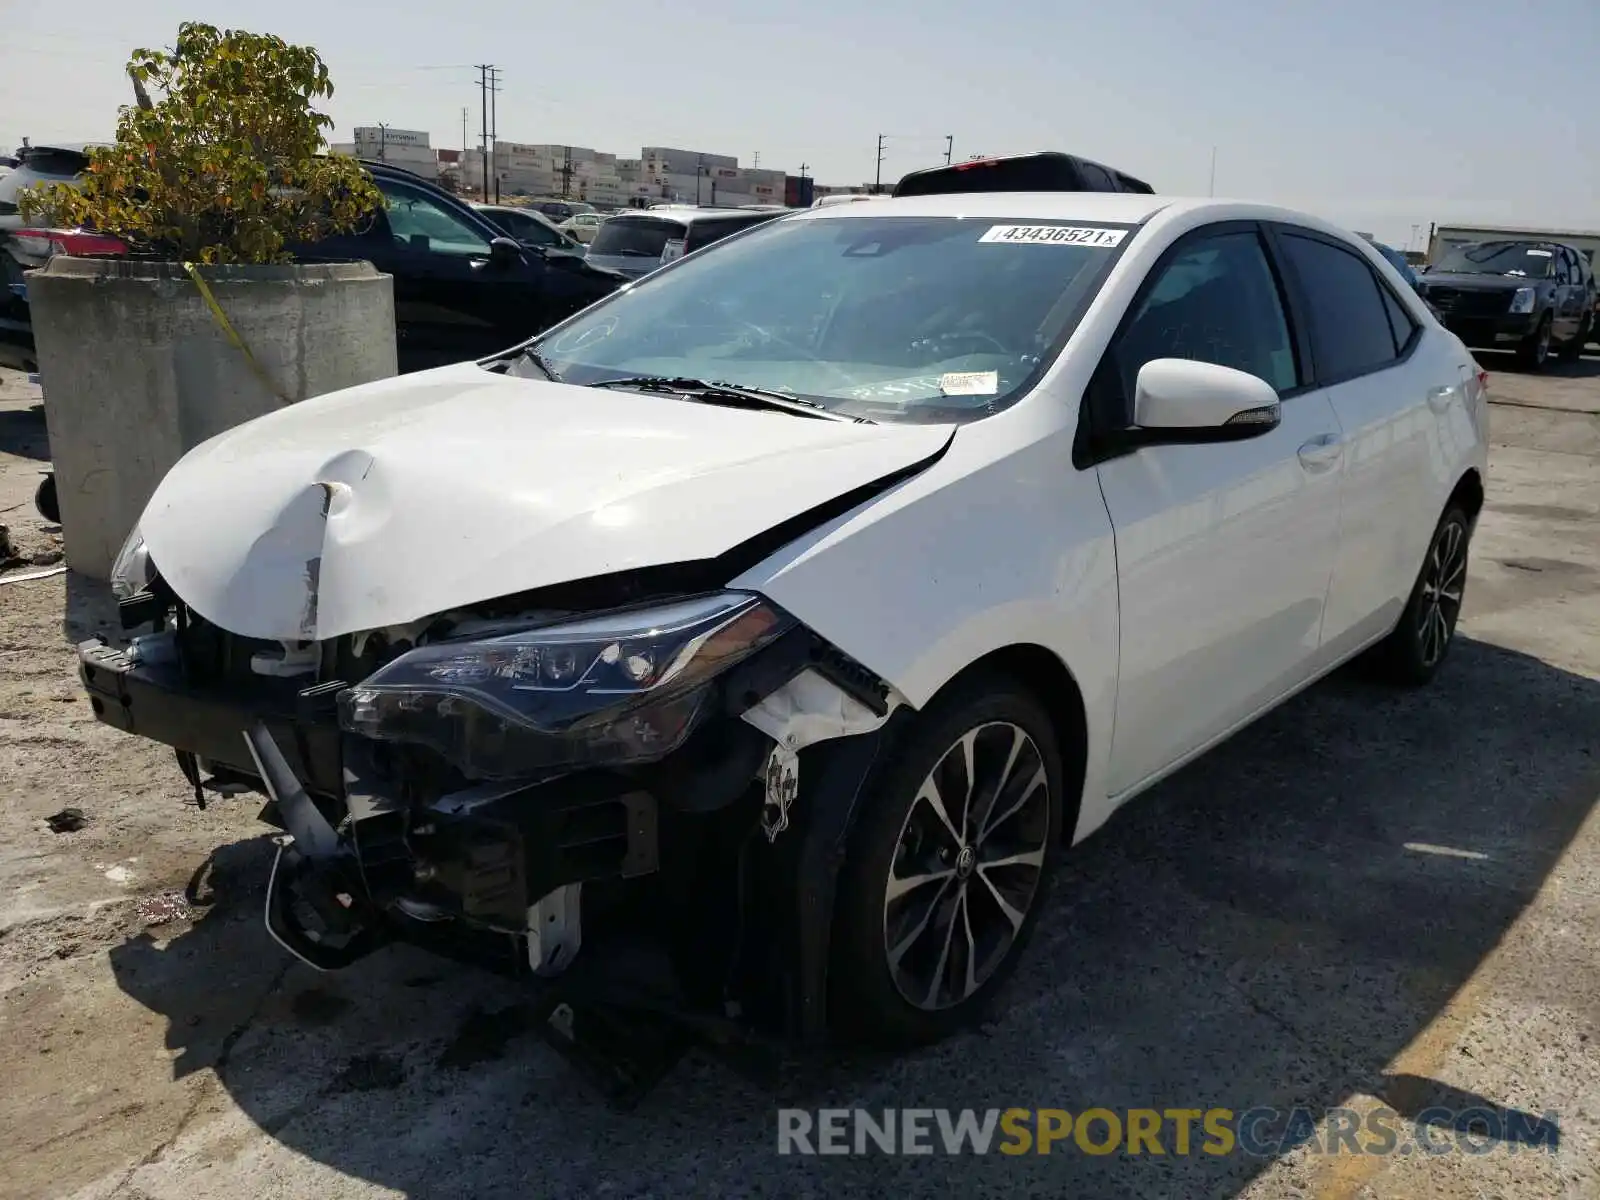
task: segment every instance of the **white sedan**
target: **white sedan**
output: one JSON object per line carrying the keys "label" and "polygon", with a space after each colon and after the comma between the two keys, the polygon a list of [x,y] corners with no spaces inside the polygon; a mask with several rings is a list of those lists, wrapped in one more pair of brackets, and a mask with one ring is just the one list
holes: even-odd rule
{"label": "white sedan", "polygon": [[102,720],[174,744],[190,767],[264,790],[290,834],[270,888],[268,925],[287,948],[320,966],[341,966],[388,937],[515,948],[524,969],[549,978],[645,937],[667,948],[660,961],[620,951],[610,974],[619,1004],[666,984],[680,1006],[805,1035],[835,1030],[900,1044],[934,1038],[975,1017],[1015,963],[1040,910],[1049,868],[1120,805],[1358,653],[1412,686],[1438,672],[1452,642],[1484,487],[1487,396],[1475,361],[1369,243],[1319,219],[1272,207],[1141,195],[1006,193],[913,198],[801,211],[687,256],[504,355],[321,396],[239,427],[191,451],[160,484],[118,565],[116,587],[152,631],[127,651],[86,642],[83,674]]}
{"label": "white sedan", "polygon": [[588,212],[575,214],[556,227],[584,244],[592,242],[605,218],[603,214]]}

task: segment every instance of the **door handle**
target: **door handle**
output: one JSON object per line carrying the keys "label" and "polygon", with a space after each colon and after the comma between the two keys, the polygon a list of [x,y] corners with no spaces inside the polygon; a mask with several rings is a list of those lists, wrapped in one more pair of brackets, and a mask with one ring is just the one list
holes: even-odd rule
{"label": "door handle", "polygon": [[1342,436],[1337,433],[1325,433],[1303,444],[1298,450],[1299,460],[1304,468],[1313,472],[1323,471],[1337,463],[1342,456],[1343,446]]}
{"label": "door handle", "polygon": [[1451,401],[1458,390],[1456,384],[1431,388],[1427,394],[1427,403],[1433,411],[1443,413],[1449,406]]}

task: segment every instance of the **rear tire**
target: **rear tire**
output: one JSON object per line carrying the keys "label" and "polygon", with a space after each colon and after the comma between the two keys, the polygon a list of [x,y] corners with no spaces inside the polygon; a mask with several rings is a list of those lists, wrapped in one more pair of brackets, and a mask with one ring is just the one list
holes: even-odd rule
{"label": "rear tire", "polygon": [[1547,312],[1541,318],[1534,332],[1525,339],[1518,348],[1518,356],[1521,363],[1527,368],[1534,371],[1540,371],[1547,365],[1550,357],[1553,322],[1551,315]]}
{"label": "rear tire", "polygon": [[52,472],[46,474],[36,489],[35,500],[36,509],[43,519],[52,524],[60,525],[60,514],[55,476]]}
{"label": "rear tire", "polygon": [[1564,362],[1575,362],[1579,360],[1592,334],[1591,322],[1593,316],[1586,316],[1582,321],[1576,335],[1561,348],[1560,359]]}
{"label": "rear tire", "polygon": [[1451,646],[1462,603],[1467,574],[1471,524],[1464,510],[1453,503],[1442,517],[1429,544],[1424,563],[1396,629],[1373,649],[1371,663],[1384,678],[1401,685],[1416,687],[1430,682],[1442,665]]}
{"label": "rear tire", "polygon": [[1009,676],[986,672],[961,683],[922,713],[865,800],[842,872],[833,926],[829,970],[829,1023],[844,1040],[898,1048],[936,1041],[981,1018],[1022,955],[1045,899],[1049,873],[1061,835],[1063,766],[1052,723],[1037,700]]}

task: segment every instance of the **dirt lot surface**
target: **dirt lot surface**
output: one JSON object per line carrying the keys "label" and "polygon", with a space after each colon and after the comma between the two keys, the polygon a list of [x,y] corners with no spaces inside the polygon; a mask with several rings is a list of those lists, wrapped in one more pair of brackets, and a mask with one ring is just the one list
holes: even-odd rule
{"label": "dirt lot surface", "polygon": [[[1433,689],[1400,695],[1340,672],[1134,803],[1070,857],[1003,1018],[983,1032],[896,1061],[799,1063],[778,1087],[755,1086],[710,1057],[693,1055],[632,1115],[609,1112],[531,1032],[518,988],[406,950],[387,950],[344,973],[323,976],[293,962],[266,937],[259,916],[270,850],[247,799],[196,809],[169,753],[97,725],[78,689],[70,645],[109,625],[107,597],[73,575],[5,582],[48,565],[60,544],[32,511],[31,494],[47,452],[36,389],[0,371],[0,511],[21,562],[0,571],[0,1179],[0,1197],[115,1198],[660,1195],[943,1195],[1540,1198],[1600,1196],[1600,584],[1600,362],[1589,360],[1534,379],[1486,355],[1497,405],[1488,504],[1474,546],[1463,638]],[[777,1107],[1287,1107],[1371,1109],[1383,1103],[1409,1119],[1433,1105],[1552,1116],[1561,1134],[1557,1153],[1490,1141],[1482,1154],[1316,1155],[1310,1147],[1264,1156],[1089,1156],[1068,1147],[1049,1156],[797,1158],[775,1154]],[[81,809],[83,828],[54,833],[48,817]]]}

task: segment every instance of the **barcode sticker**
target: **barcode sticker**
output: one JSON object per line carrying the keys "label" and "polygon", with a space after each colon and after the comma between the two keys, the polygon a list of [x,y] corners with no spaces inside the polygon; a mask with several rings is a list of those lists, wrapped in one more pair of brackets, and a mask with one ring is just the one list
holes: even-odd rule
{"label": "barcode sticker", "polygon": [[1128,231],[1099,227],[1069,227],[1038,225],[997,225],[989,228],[978,240],[983,243],[991,243],[1086,246],[1097,248],[1115,248],[1120,244]]}

